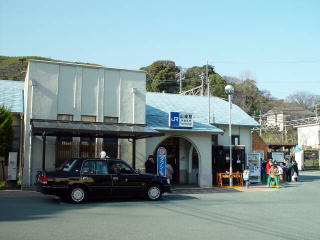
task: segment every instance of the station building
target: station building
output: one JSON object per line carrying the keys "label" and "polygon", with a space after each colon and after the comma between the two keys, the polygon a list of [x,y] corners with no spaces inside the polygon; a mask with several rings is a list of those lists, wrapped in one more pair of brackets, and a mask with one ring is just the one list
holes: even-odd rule
{"label": "station building", "polygon": [[[165,147],[167,151],[167,157],[175,170],[173,184],[185,184],[206,187],[211,187],[215,182],[215,173],[229,171],[229,136],[228,129],[229,117],[228,113],[229,103],[221,98],[211,97],[210,120],[209,120],[208,97],[146,92],[146,73],[142,71],[108,68],[102,66],[33,60],[29,60],[25,82],[20,84],[24,84],[23,132],[22,177],[22,184],[26,187],[33,185],[37,171],[42,169],[51,170],[57,167],[65,160],[72,157],[98,157],[100,150],[105,150],[110,157],[120,158],[126,161],[136,168],[144,170],[144,163],[148,155],[156,155],[158,147]],[[232,105],[232,129],[233,167],[234,171],[242,171],[245,165],[246,153],[252,152],[252,143],[251,128],[258,126],[257,122],[236,105]],[[187,118],[192,124],[186,127],[177,125],[173,126],[170,119],[171,114],[178,114]]]}

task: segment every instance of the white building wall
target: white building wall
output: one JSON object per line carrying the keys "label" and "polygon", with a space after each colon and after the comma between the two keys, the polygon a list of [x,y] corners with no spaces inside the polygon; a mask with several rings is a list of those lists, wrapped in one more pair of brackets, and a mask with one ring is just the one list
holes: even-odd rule
{"label": "white building wall", "polygon": [[[199,178],[198,180],[200,187],[212,187],[212,153],[211,134],[198,133],[186,132],[165,132],[165,136],[152,138],[149,138],[146,143],[147,155],[151,155],[159,145],[163,141],[167,138],[172,137],[179,137],[183,138],[192,144],[197,150],[199,157]],[[185,160],[181,159],[185,155],[183,154],[178,161],[182,162]],[[185,165],[183,163],[183,167],[179,168],[185,168]]]}
{"label": "white building wall", "polygon": [[[245,145],[245,149],[246,153],[252,152],[252,142],[251,127],[243,126],[232,126],[231,133],[232,131],[232,135],[239,135],[240,137],[240,145]],[[227,125],[217,125],[217,127],[225,131],[223,135],[219,134],[218,137],[218,145],[229,146],[229,126]]]}
{"label": "white building wall", "polygon": [[[25,153],[23,179],[23,185],[31,185],[35,178],[36,171],[41,169],[42,151],[42,141],[41,137],[30,136],[30,119],[49,119],[56,120],[58,114],[72,114],[75,121],[81,120],[81,115],[88,115],[95,116],[97,121],[104,121],[104,116],[113,117],[118,117],[120,123],[136,123],[145,124],[145,85],[146,76],[145,72],[106,68],[101,67],[72,64],[38,61],[30,61],[28,67],[25,84],[25,140],[24,145]],[[54,167],[55,157],[55,137],[47,137],[46,160],[46,169],[51,171]],[[131,162],[131,144],[126,140],[121,140],[121,155],[123,159]],[[137,161],[145,162],[145,140],[138,140],[136,145],[137,157]],[[133,97],[135,104],[135,112],[133,117]],[[137,89],[135,94],[132,93],[132,87]],[[32,81],[34,86],[30,85]]]}
{"label": "white building wall", "polygon": [[302,126],[297,129],[298,135],[298,145],[303,148],[307,147],[318,148],[320,147],[320,141],[319,137],[320,125],[312,125],[308,126]]}

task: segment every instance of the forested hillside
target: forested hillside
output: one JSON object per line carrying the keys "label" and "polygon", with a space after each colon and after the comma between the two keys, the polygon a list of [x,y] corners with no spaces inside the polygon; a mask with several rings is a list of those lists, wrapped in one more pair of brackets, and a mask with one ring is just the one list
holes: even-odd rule
{"label": "forested hillside", "polygon": [[[27,60],[30,59],[41,60],[52,61],[67,62],[65,61],[64,61],[48,58],[36,56],[20,56],[12,57],[4,56],[0,56],[0,79],[3,80],[11,80],[24,81],[26,69],[27,69]],[[85,63],[85,64],[96,65],[98,64]],[[80,62],[74,62],[77,63],[82,63]]]}

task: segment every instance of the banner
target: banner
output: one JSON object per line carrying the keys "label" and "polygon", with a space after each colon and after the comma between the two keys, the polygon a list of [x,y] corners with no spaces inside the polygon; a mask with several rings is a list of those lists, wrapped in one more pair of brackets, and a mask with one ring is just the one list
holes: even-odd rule
{"label": "banner", "polygon": [[158,175],[162,176],[166,176],[166,168],[167,156],[167,152],[165,148],[163,147],[159,147],[157,151],[157,171]]}

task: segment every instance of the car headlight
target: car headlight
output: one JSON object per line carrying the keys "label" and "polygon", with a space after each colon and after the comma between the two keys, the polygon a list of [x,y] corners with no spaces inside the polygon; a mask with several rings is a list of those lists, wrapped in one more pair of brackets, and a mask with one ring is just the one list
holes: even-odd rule
{"label": "car headlight", "polygon": [[170,184],[170,179],[167,178],[167,183]]}

